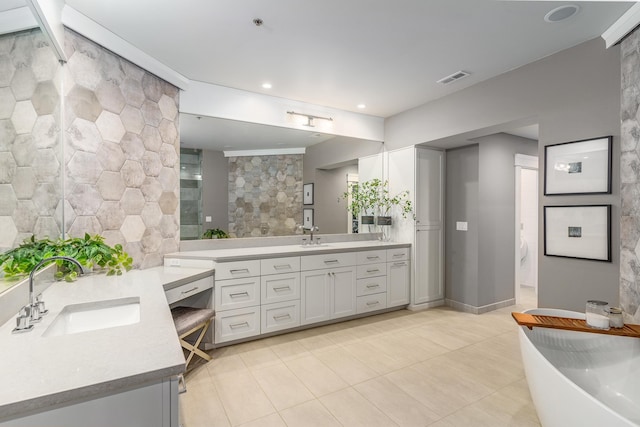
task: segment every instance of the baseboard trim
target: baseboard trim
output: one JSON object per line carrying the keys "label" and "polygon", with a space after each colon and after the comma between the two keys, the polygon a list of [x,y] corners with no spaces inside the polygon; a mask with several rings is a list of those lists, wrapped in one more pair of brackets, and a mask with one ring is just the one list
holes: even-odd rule
{"label": "baseboard trim", "polygon": [[515,304],[515,297],[510,299],[478,307],[470,305],[456,301],[448,299],[445,300],[445,304],[450,307],[459,311],[475,314],[481,314],[496,310],[501,308],[510,306]]}
{"label": "baseboard trim", "polygon": [[442,306],[446,305],[444,299],[440,300],[419,304],[410,304],[407,308],[408,310],[413,311],[419,311],[435,307]]}

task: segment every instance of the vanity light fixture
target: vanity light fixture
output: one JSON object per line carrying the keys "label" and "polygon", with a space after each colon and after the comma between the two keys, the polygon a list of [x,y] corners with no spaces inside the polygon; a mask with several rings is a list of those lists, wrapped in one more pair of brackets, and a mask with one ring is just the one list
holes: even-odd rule
{"label": "vanity light fixture", "polygon": [[302,125],[310,127],[314,127],[313,120],[316,119],[320,119],[329,121],[333,121],[334,120],[330,117],[326,117],[307,114],[295,112],[296,111],[287,111],[287,114],[294,115],[302,116],[307,118],[307,122]]}

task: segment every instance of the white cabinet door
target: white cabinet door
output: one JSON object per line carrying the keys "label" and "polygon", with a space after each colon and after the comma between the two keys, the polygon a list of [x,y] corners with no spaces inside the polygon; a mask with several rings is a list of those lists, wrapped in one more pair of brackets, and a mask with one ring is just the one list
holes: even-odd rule
{"label": "white cabinet door", "polygon": [[444,152],[435,150],[418,148],[416,151],[416,199],[415,203],[416,225],[419,227],[424,226],[443,227],[443,207],[445,159]]}
{"label": "white cabinet door", "polygon": [[300,319],[302,325],[329,320],[331,317],[331,281],[329,275],[328,270],[316,270],[314,271],[305,271],[301,272],[301,296]]}
{"label": "white cabinet door", "polygon": [[332,297],[331,318],[338,318],[356,314],[356,269],[353,267],[346,267],[348,268],[334,269],[330,272],[332,292]]}
{"label": "white cabinet door", "polygon": [[387,307],[391,307],[405,305],[410,302],[410,276],[409,261],[403,261],[387,262]]}
{"label": "white cabinet door", "polygon": [[443,245],[443,230],[438,228],[436,229],[418,229],[416,233],[415,271],[416,273],[414,289],[413,304],[418,304],[436,301],[444,299],[444,286],[442,261]]}

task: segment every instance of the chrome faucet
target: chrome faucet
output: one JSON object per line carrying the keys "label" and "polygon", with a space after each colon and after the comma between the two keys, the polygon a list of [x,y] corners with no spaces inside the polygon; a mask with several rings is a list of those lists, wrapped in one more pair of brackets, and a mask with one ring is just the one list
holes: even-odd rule
{"label": "chrome faucet", "polygon": [[78,268],[80,274],[84,274],[84,270],[79,262],[73,258],[65,256],[56,256],[42,259],[31,271],[29,275],[29,304],[25,305],[20,311],[16,320],[17,325],[12,332],[15,333],[30,331],[33,327],[33,323],[37,323],[41,320],[43,315],[47,315],[48,311],[45,307],[45,303],[42,300],[42,295],[40,294],[36,296],[34,290],[34,277],[39,268],[52,261],[59,260],[63,260],[75,264]]}
{"label": "chrome faucet", "polygon": [[314,230],[315,232],[319,231],[319,227],[317,226],[311,226],[311,228],[309,228],[310,236],[310,244],[313,244],[314,240],[313,242]]}

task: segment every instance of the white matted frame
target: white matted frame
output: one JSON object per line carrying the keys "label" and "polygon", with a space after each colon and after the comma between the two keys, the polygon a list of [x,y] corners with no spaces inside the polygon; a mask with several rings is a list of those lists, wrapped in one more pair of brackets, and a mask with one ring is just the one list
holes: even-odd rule
{"label": "white matted frame", "polygon": [[544,206],[544,255],[611,262],[611,205],[585,205],[581,206]]}
{"label": "white matted frame", "polygon": [[545,146],[545,161],[544,194],[550,195],[601,194],[611,194],[612,136],[606,136],[597,138]]}
{"label": "white matted frame", "polygon": [[314,203],[314,184],[312,183],[308,183],[303,185],[303,205],[313,205]]}
{"label": "white matted frame", "polygon": [[303,211],[303,228],[307,229],[311,229],[313,227],[314,223],[314,209],[310,208],[304,208]]}

